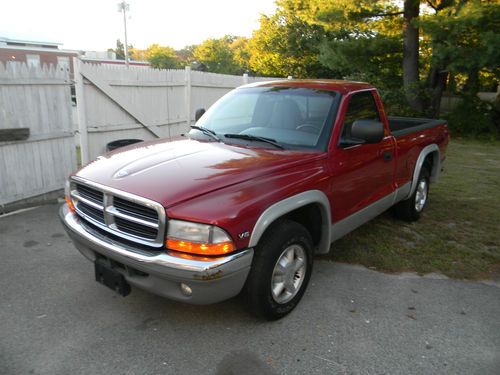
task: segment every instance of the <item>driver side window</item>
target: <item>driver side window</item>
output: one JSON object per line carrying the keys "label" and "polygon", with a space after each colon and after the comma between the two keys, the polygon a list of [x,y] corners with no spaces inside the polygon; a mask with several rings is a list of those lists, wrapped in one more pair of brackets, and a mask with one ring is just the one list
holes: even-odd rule
{"label": "driver side window", "polygon": [[344,118],[343,127],[341,137],[341,142],[356,141],[351,136],[351,132],[352,124],[357,120],[370,120],[381,121],[377,106],[371,91],[364,91],[366,92],[355,93],[351,98],[349,102],[347,111]]}

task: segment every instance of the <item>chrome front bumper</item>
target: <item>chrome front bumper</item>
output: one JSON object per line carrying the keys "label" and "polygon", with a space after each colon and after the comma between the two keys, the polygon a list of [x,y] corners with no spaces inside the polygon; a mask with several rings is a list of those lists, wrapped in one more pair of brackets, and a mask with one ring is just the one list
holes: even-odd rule
{"label": "chrome front bumper", "polygon": [[[124,277],[132,285],[170,299],[196,304],[206,304],[218,302],[235,296],[241,291],[248,275],[253,257],[253,249],[247,249],[234,254],[206,261],[181,258],[164,253],[156,255],[151,255],[99,234],[88,231],[81,222],[77,215],[71,212],[65,203],[60,208],[59,215],[65,229],[80,252],[91,261],[96,261],[96,254],[102,255],[114,261],[122,264],[126,267],[117,269]],[[180,287],[180,282],[188,285],[193,293],[189,296],[183,294]],[[145,273],[127,272],[127,267]]]}

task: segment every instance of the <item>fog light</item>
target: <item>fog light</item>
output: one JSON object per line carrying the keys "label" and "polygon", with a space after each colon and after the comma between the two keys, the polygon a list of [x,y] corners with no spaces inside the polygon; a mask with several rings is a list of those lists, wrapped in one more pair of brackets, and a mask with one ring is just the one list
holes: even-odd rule
{"label": "fog light", "polygon": [[180,288],[183,294],[187,296],[191,296],[192,294],[192,289],[187,285],[183,283],[181,283],[180,286]]}

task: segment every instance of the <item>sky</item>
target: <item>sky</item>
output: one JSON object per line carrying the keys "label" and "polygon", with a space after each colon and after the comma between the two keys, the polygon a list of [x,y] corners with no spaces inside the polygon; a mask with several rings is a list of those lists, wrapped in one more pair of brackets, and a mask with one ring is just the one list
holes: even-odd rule
{"label": "sky", "polygon": [[[198,44],[208,38],[216,38],[228,34],[240,36],[251,36],[253,30],[258,28],[260,14],[272,14],[276,8],[273,0],[213,0],[209,1],[197,0],[128,0],[130,7],[127,20],[128,43],[141,50],[154,43],[179,49],[187,45]],[[0,0],[0,37],[29,40],[58,42],[64,44],[60,47],[66,49],[102,51],[115,47],[117,38],[124,39],[123,14],[118,12],[118,0]]]}

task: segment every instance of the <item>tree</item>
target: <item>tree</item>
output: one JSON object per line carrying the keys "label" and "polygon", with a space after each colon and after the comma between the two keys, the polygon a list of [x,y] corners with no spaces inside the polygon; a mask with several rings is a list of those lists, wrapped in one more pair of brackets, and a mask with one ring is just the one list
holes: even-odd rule
{"label": "tree", "polygon": [[369,36],[359,37],[345,37],[341,39],[333,40],[323,43],[320,49],[319,61],[326,66],[339,71],[341,78],[354,80],[367,81],[375,85],[384,91],[397,90],[401,85],[402,66],[401,65],[402,53],[401,42],[400,38],[374,34]]}
{"label": "tree", "polygon": [[419,92],[419,28],[415,24],[415,20],[418,19],[420,12],[420,0],[405,0],[403,14],[403,59],[402,63],[403,77],[403,83],[406,99],[409,105],[413,110],[422,111],[422,103],[420,99]]}
{"label": "tree", "polygon": [[429,35],[433,51],[432,64],[450,72],[455,75],[466,75],[464,90],[473,94],[479,92],[480,72],[491,72],[490,77],[498,80],[500,76],[500,4],[493,1],[470,1],[455,8],[450,8],[432,17],[423,18],[420,23],[423,30]]}
{"label": "tree", "polygon": [[295,15],[290,9],[278,3],[278,8],[275,14],[270,16],[261,16],[259,29],[254,32],[249,44],[250,48],[250,66],[252,70],[264,75],[284,77],[290,75],[297,77],[331,77],[335,74],[327,67],[321,64],[318,59],[321,42],[328,38],[328,33],[320,26],[311,24]]}
{"label": "tree", "polygon": [[[108,48],[107,52],[114,52],[116,55],[116,59],[119,60],[125,60],[125,56],[124,45],[119,38],[116,41],[116,46],[113,50],[113,48]],[[128,45],[128,49],[129,51],[133,50],[133,46],[132,45]]]}
{"label": "tree", "polygon": [[[330,1],[314,0],[307,1],[301,0],[280,0],[280,4],[308,22],[319,25],[335,33],[334,37],[322,42],[320,61],[324,64],[331,67],[335,64],[341,64],[344,75],[366,77],[384,84],[383,86],[400,86],[401,82],[393,82],[394,77],[402,74],[405,90],[409,104],[417,110],[419,106],[416,102],[419,96],[414,93],[419,81],[418,58],[418,28],[413,27],[413,19],[419,15],[419,0],[405,0],[403,9],[399,6],[399,2],[388,0],[355,1],[349,0]],[[391,77],[390,81],[382,74],[376,72],[387,71]],[[395,67],[396,63],[400,63],[400,67]]]}
{"label": "tree", "polygon": [[194,54],[193,54],[196,47],[196,45],[190,45],[176,51],[175,52],[180,65],[184,66],[188,66],[192,64],[195,59]]}
{"label": "tree", "polygon": [[243,72],[247,72],[251,71],[250,64],[250,55],[251,57],[250,43],[249,39],[244,37],[235,37],[233,41],[230,45],[230,47],[233,53],[233,59],[240,69],[240,73]]}
{"label": "tree", "polygon": [[151,44],[144,52],[144,56],[146,60],[150,62],[151,66],[158,69],[174,69],[179,67],[179,65],[176,54],[175,50],[173,48],[166,46],[161,46],[157,44]]}
{"label": "tree", "polygon": [[236,38],[232,36],[227,35],[218,39],[211,38],[206,40],[194,48],[193,54],[197,62],[204,64],[210,72],[226,74],[241,74],[242,69],[235,60],[234,53],[231,47]]}
{"label": "tree", "polygon": [[[432,48],[432,72],[439,71],[449,73],[454,80],[461,83],[455,89],[462,98],[462,104],[453,111],[450,116],[450,121],[457,132],[478,135],[484,133],[495,133],[500,134],[500,128],[498,100],[490,105],[479,100],[477,93],[481,87],[481,78],[484,78],[490,90],[495,90],[500,80],[500,12],[500,3],[493,1],[484,1],[474,0],[469,2],[462,1],[456,7],[448,8],[432,17],[424,17],[419,23],[422,29],[429,37]],[[435,90],[442,90],[444,85],[442,79],[438,78]],[[435,101],[430,103],[435,112],[439,111],[439,102]]]}
{"label": "tree", "polygon": [[[441,11],[462,6],[466,1],[444,0],[406,0],[402,1],[390,0],[364,0],[360,1],[346,0],[331,1],[317,0],[279,0],[281,6],[286,7],[308,22],[320,25],[329,30],[337,30],[336,38],[324,42],[320,59],[325,64],[333,64],[327,59],[337,55],[336,61],[362,60],[363,55],[367,58],[369,68],[378,61],[386,65],[389,58],[399,59],[401,80],[392,82],[390,86],[402,85],[407,104],[414,112],[421,112],[425,108],[436,108],[429,103],[440,102],[443,85],[446,80],[446,73],[434,66],[428,66],[428,75],[422,71],[420,62],[423,36],[420,35],[419,24],[422,10],[427,18],[431,18]],[[351,70],[359,68],[361,75],[366,75],[367,69],[360,66],[352,66]],[[422,95],[423,85],[428,85],[425,91],[431,94],[431,98]],[[389,49],[369,48],[376,45]],[[430,14],[429,9],[434,9],[435,14]],[[427,52],[433,53],[432,46]],[[399,52],[396,44],[400,43]],[[357,58],[352,54],[357,51]],[[380,80],[387,81],[380,75]],[[384,70],[380,64],[380,72]],[[428,79],[421,79],[427,75]]]}
{"label": "tree", "polygon": [[[488,106],[480,103],[476,95],[481,85],[494,89],[500,80],[500,4],[496,0],[278,0],[275,15],[262,17],[260,28],[255,32],[251,41],[251,67],[263,73],[282,76],[292,71],[294,76],[304,77],[329,76],[323,73],[319,75],[314,63],[330,69],[330,74],[343,78],[369,81],[379,88],[390,112],[435,116],[439,115],[442,94],[445,89],[458,89],[467,94],[469,119],[481,113],[485,116],[483,130],[494,116],[483,113]],[[459,114],[454,118],[464,117]]]}

